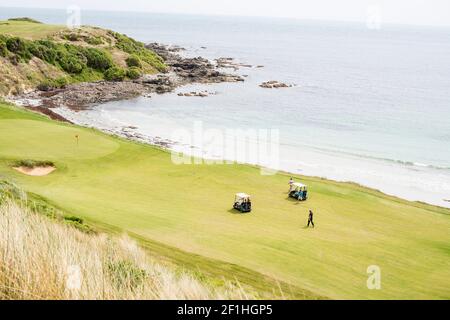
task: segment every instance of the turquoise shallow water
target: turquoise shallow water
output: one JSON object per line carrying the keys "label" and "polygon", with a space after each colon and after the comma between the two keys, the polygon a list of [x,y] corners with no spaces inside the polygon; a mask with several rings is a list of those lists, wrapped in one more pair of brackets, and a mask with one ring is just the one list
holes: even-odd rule
{"label": "turquoise shallow water", "polygon": [[[82,12],[82,23],[99,25],[120,31],[146,42],[159,42],[182,45],[188,49],[186,54],[212,57],[231,56],[242,62],[266,67],[255,69],[242,68],[239,73],[248,75],[244,84],[223,84],[205,87],[219,94],[204,99],[186,98],[170,95],[108,104],[91,111],[92,115],[111,123],[138,124],[139,130],[150,135],[169,136],[173,128],[191,128],[195,120],[202,120],[206,127],[222,129],[232,128],[277,129],[280,133],[281,167],[290,171],[358,182],[409,199],[426,201],[449,207],[443,199],[450,199],[450,30],[424,27],[382,26],[381,30],[370,30],[359,24],[312,22],[277,19],[165,15],[138,13]],[[1,9],[0,18],[15,16],[31,16],[47,22],[65,23],[65,11]],[[290,89],[270,90],[259,88],[258,84],[268,80],[277,80],[298,85]]]}

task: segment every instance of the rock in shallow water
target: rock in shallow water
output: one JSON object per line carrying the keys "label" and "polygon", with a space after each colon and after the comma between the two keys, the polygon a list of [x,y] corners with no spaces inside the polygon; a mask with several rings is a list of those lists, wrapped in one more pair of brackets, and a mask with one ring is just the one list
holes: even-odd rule
{"label": "rock in shallow water", "polygon": [[286,88],[293,87],[293,85],[284,83],[277,81],[266,81],[268,82],[263,82],[262,84],[258,85],[263,88],[271,88],[269,89],[276,88]]}

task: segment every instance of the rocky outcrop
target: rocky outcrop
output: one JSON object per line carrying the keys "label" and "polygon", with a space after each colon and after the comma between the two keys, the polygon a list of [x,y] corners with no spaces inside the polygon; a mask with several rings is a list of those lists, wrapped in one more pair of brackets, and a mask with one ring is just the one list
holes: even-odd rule
{"label": "rocky outcrop", "polygon": [[262,84],[258,85],[263,88],[267,88],[271,89],[276,88],[286,88],[293,87],[293,85],[284,83],[277,81],[266,81],[268,82],[263,82]]}
{"label": "rocky outcrop", "polygon": [[178,77],[181,84],[196,83],[209,83],[232,82],[236,82],[245,81],[242,77],[238,75],[225,73],[217,69],[221,68],[207,59],[200,57],[189,58],[181,56],[179,53],[183,49],[178,47],[174,50],[173,46],[168,46],[156,43],[151,43],[146,46],[147,48],[152,50],[164,59],[165,64],[169,67],[170,71]]}
{"label": "rocky outcrop", "polygon": [[148,92],[155,92],[159,94],[171,92],[181,84],[177,76],[172,73],[166,73],[168,74],[145,75],[139,79],[133,82],[143,85]]}
{"label": "rocky outcrop", "polygon": [[249,64],[245,64],[236,62],[234,59],[235,58],[225,57],[220,57],[222,58],[215,59],[216,65],[218,68],[227,69],[227,68],[232,69],[235,71],[239,70],[241,68],[253,68],[253,66]]}
{"label": "rocky outcrop", "polygon": [[111,101],[134,98],[147,92],[147,88],[141,84],[129,81],[119,82],[114,82],[101,81],[97,82],[72,84],[63,88],[44,92],[40,91],[34,91],[16,98],[25,106],[42,112],[42,108],[36,108],[39,107],[26,101],[40,101],[39,106],[50,109],[56,107],[65,106],[74,110],[81,110],[87,107]]}
{"label": "rocky outcrop", "polygon": [[218,94],[215,92],[210,92],[206,90],[202,91],[194,91],[188,92],[182,93],[184,92],[180,92],[176,95],[180,96],[189,97],[209,97],[207,96]]}
{"label": "rocky outcrop", "polygon": [[[221,72],[218,66],[205,58],[199,57],[190,58],[182,57],[179,53],[185,49],[177,46],[169,46],[153,43],[146,46],[150,49],[154,51],[163,58],[168,67],[166,72],[153,75],[145,75],[133,81],[123,81],[113,82],[103,81],[84,83],[71,84],[59,89],[51,89],[47,91],[34,91],[18,96],[10,98],[13,100],[22,101],[25,106],[36,109],[37,105],[32,105],[25,103],[28,101],[40,101],[39,107],[52,108],[61,106],[65,106],[73,110],[79,110],[96,105],[111,101],[133,98],[139,96],[149,96],[154,93],[160,94],[172,92],[178,87],[189,84],[196,83],[204,83],[237,82],[244,81],[244,78],[238,75]],[[200,92],[192,92],[182,93],[183,96],[205,97],[214,93],[202,91]]]}

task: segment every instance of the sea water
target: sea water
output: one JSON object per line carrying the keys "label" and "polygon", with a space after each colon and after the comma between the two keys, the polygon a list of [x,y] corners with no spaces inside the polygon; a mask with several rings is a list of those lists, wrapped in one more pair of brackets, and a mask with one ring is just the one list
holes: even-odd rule
{"label": "sea water", "polygon": [[[195,122],[200,121],[204,127],[222,130],[233,128],[278,130],[280,169],[296,173],[359,183],[399,197],[450,207],[450,177],[450,29],[425,27],[382,25],[378,30],[368,29],[365,24],[260,18],[81,11],[81,22],[113,29],[146,42],[159,42],[184,46],[186,55],[212,58],[231,57],[244,64],[263,65],[263,68],[241,68],[237,73],[246,76],[244,83],[229,83],[181,88],[177,91],[206,90],[217,93],[206,98],[180,97],[175,93],[104,104],[79,115],[113,126],[137,126],[140,133],[171,139],[174,129],[193,130]],[[13,9],[0,8],[0,17],[29,16],[49,23],[65,23],[66,12],[61,10]],[[274,80],[296,85],[292,88],[274,89],[259,88],[259,83]]]}

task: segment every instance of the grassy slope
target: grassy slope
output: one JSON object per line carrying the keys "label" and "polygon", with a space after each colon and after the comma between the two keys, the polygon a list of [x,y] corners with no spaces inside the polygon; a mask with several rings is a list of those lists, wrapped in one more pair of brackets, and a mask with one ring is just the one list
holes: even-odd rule
{"label": "grassy slope", "polygon": [[24,21],[0,21],[0,34],[9,34],[28,39],[33,40],[41,39],[51,35],[59,31],[65,30],[67,27],[60,25],[53,25],[36,23],[32,23]]}
{"label": "grassy slope", "polygon": [[[154,148],[113,138],[92,130],[51,122],[39,116],[4,106],[0,108],[0,174],[16,182],[27,190],[42,195],[64,209],[87,219],[110,230],[125,230],[140,238],[159,253],[202,269],[202,263],[213,272],[216,264],[218,273],[227,270],[226,264],[220,264],[216,259],[236,265],[233,272],[255,283],[263,280],[248,270],[254,270],[266,275],[292,284],[312,291],[317,294],[333,298],[450,298],[450,210],[404,201],[358,186],[312,178],[302,179],[310,186],[311,198],[305,203],[294,202],[286,198],[287,180],[286,175],[261,176],[258,169],[243,165],[172,165],[169,154]],[[21,175],[10,168],[9,162],[26,158],[54,161],[59,169],[47,177],[29,177]],[[254,195],[254,211],[247,215],[239,215],[230,210],[234,192],[244,191]],[[367,267],[373,264],[380,265],[382,272],[382,290],[374,291],[366,289]],[[304,229],[309,207],[316,212],[316,229]],[[166,247],[170,246],[206,257],[206,259]],[[80,144],[76,146],[75,133],[80,135]]]}
{"label": "grassy slope", "polygon": [[[137,299],[240,299],[252,296],[230,283],[226,283],[222,288],[206,285],[190,273],[186,273],[163,265],[150,258],[147,253],[128,237],[117,238],[100,235],[82,233],[77,230],[29,211],[25,208],[2,197],[0,188],[0,264],[0,300],[22,300],[49,299],[53,300],[82,299],[109,299],[114,300]],[[78,265],[84,284],[77,290],[71,290],[67,282],[68,266]]]}
{"label": "grassy slope", "polygon": [[[72,30],[60,25],[53,25],[23,21],[7,21],[0,21],[0,35],[18,37],[29,40],[39,40],[43,39],[50,40],[57,48],[52,49],[54,54],[58,57],[63,56],[57,62],[50,59],[46,61],[36,58],[50,55],[39,55],[28,49],[28,53],[33,56],[31,61],[19,59],[20,63],[13,63],[10,59],[18,53],[8,51],[4,58],[0,54],[0,95],[4,96],[21,93],[28,90],[35,89],[39,84],[48,83],[55,85],[54,79],[63,80],[68,83],[79,82],[89,82],[107,79],[106,70],[101,69],[98,62],[96,66],[85,65],[82,72],[72,73],[71,69],[64,68],[60,60],[67,61],[68,54],[65,49],[60,49],[64,43],[76,48],[92,48],[110,57],[112,66],[120,69],[123,74],[118,78],[123,79],[125,75],[130,76],[125,72],[129,71],[126,60],[132,55],[138,58],[140,67],[133,70],[137,74],[153,74],[165,70],[165,65],[161,58],[152,51],[144,48],[142,43],[137,42],[123,35],[101,28],[86,26]],[[72,60],[76,60],[79,64],[84,64],[83,59],[72,53]],[[78,54],[87,55],[83,53],[78,51]],[[39,52],[44,51],[40,48]]]}

